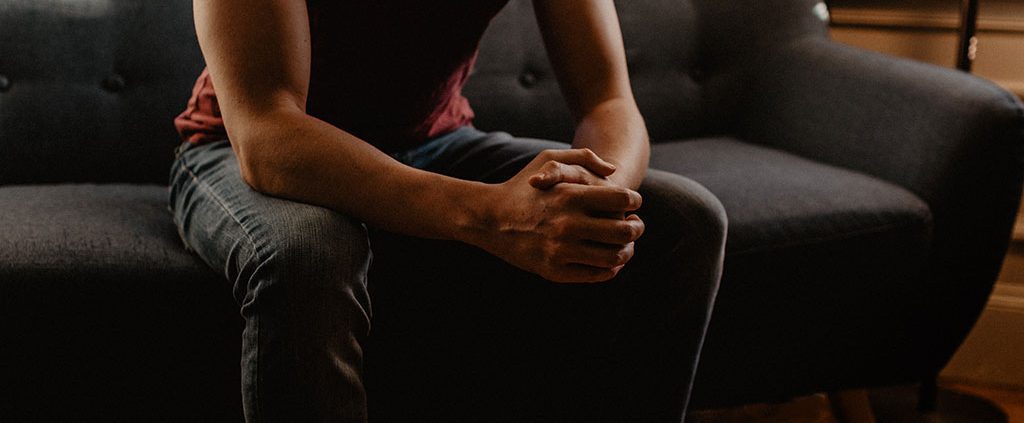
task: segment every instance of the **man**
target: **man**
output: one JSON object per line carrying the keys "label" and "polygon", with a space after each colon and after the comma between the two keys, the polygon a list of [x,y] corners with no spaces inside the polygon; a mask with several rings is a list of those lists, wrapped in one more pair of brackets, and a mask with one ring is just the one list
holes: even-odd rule
{"label": "man", "polygon": [[[472,421],[587,420],[680,421],[719,275],[725,225],[719,208],[697,187],[682,178],[645,179],[649,149],[646,130],[631,93],[613,0],[534,0],[534,7],[554,66],[578,125],[571,149],[555,142],[516,139],[505,133],[483,133],[469,126],[473,113],[460,91],[470,72],[482,32],[508,0],[194,0],[197,33],[209,69],[199,77],[188,107],[175,121],[185,140],[172,171],[171,205],[184,242],[231,281],[245,321],[242,350],[242,396],[246,421],[365,421],[368,415],[362,356],[370,328],[370,250],[367,226],[419,246],[410,254],[374,251],[381,273],[413,263],[421,276],[388,289],[426,294],[414,304],[426,323],[408,331],[429,338],[407,359],[368,377],[373,421],[439,418]],[[439,344],[492,364],[493,374],[463,374],[442,352]],[[648,223],[639,218],[641,181],[648,193]],[[465,257],[475,271],[444,267]]]}

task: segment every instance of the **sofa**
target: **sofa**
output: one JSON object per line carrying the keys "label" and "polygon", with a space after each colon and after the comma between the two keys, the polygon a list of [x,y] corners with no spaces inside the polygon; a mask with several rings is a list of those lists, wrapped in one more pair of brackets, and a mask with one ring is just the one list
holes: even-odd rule
{"label": "sofa", "polygon": [[[813,0],[618,0],[633,87],[653,140],[651,167],[686,176],[708,188],[724,204],[729,226],[724,273],[697,376],[690,408],[710,408],[784,399],[811,393],[932,381],[956,350],[981,312],[996,279],[1020,199],[1024,108],[1015,97],[991,83],[964,73],[880,55],[835,43],[828,39],[827,7]],[[170,121],[183,107],[202,64],[187,0],[0,0],[0,421],[239,421],[239,315],[227,282],[182,246],[166,207],[168,169],[178,140]],[[491,25],[466,92],[477,113],[476,127],[556,140],[571,139],[571,120],[545,56],[528,0],[513,0]]]}

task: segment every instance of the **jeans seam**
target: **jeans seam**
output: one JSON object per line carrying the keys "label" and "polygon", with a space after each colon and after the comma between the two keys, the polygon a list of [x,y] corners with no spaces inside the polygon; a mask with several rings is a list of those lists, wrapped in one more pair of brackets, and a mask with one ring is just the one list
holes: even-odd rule
{"label": "jeans seam", "polygon": [[[224,201],[216,192],[213,188],[204,183],[192,169],[188,166],[183,158],[179,158],[178,162],[178,166],[187,173],[197,187],[206,192],[209,196],[239,227],[250,245],[249,262],[255,259],[259,262],[262,262],[257,246],[250,232],[241,221],[226,205]],[[251,371],[250,385],[252,386],[255,405],[257,409],[255,418],[259,421],[263,414],[261,406],[259,385],[260,357],[259,351],[260,347],[260,329],[259,318],[256,314],[251,317],[253,321],[256,350],[254,356],[253,371]]]}
{"label": "jeans seam", "polygon": [[261,343],[260,320],[258,315],[253,315],[254,323],[255,340],[256,350],[254,356],[254,368],[251,372],[250,382],[253,392],[254,401],[256,409],[256,422],[261,421],[264,414],[262,410],[262,405],[259,380],[260,366],[260,347]]}
{"label": "jeans seam", "polygon": [[216,191],[201,180],[198,176],[183,160],[179,160],[179,164],[180,168],[187,172],[195,185],[206,192],[214,201],[238,226],[242,231],[251,248],[250,258],[254,257],[258,260],[262,260],[258,254],[257,246],[250,232],[237,216],[227,207],[224,200],[217,195]]}

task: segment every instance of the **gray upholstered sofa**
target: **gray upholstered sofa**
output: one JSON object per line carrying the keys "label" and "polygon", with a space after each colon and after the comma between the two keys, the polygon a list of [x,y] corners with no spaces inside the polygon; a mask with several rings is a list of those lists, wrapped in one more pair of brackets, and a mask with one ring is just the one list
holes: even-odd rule
{"label": "gray upholstered sofa", "polygon": [[[636,95],[655,142],[652,166],[687,176],[705,185],[723,202],[730,220],[725,274],[701,363],[692,406],[700,408],[778,399],[819,391],[917,382],[934,377],[967,334],[985,302],[997,274],[1021,191],[1021,142],[1024,137],[1024,113],[1018,100],[990,83],[961,73],[873,54],[832,43],[815,0],[623,0],[618,2]],[[238,421],[238,314],[226,283],[182,247],[165,207],[166,173],[177,141],[170,120],[182,107],[202,63],[191,24],[188,0],[0,0],[0,421]],[[525,1],[515,0],[495,21],[484,42],[479,64],[466,91],[478,112],[478,127],[554,139],[569,139],[571,127]]]}

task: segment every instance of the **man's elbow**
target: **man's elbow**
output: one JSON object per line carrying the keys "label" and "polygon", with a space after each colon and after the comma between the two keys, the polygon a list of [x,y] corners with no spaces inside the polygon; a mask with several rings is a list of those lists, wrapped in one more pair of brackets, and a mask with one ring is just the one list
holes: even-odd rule
{"label": "man's elbow", "polygon": [[281,166],[275,162],[274,154],[266,154],[255,146],[260,144],[258,140],[248,138],[244,138],[235,142],[237,159],[242,180],[254,190],[267,195],[281,195],[284,190],[284,178],[280,170]]}

